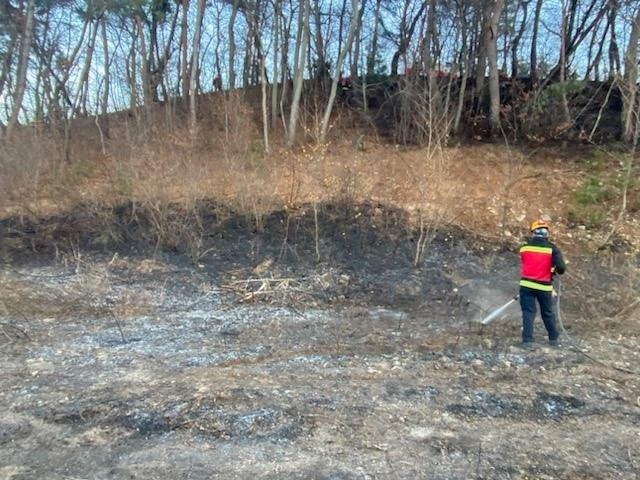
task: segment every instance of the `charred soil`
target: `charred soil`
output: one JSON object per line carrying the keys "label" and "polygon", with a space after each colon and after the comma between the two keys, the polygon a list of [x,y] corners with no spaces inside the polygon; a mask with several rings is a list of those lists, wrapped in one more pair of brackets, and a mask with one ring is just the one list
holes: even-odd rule
{"label": "charred soil", "polygon": [[373,203],[311,204],[271,213],[258,227],[249,219],[213,202],[204,202],[198,219],[205,222],[197,251],[182,238],[161,247],[147,215],[126,205],[114,209],[108,240],[91,215],[70,213],[31,223],[14,217],[2,221],[1,332],[0,477],[11,479],[366,479],[637,479],[640,474],[640,383],[637,371],[639,347],[637,317],[593,318],[593,293],[601,282],[616,283],[612,257],[582,256],[582,270],[598,272],[598,280],[569,272],[562,281],[560,312],[565,333],[560,349],[547,346],[540,321],[536,326],[538,342],[533,349],[520,349],[517,305],[486,326],[477,321],[489,311],[508,301],[517,290],[517,254],[509,239],[474,234],[452,225],[433,232],[416,267],[416,245],[424,231],[413,227],[402,210]]}

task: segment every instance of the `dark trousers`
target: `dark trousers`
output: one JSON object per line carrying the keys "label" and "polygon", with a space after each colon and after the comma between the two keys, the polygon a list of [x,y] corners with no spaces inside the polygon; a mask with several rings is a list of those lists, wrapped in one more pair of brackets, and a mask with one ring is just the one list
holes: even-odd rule
{"label": "dark trousers", "polygon": [[549,340],[553,341],[558,339],[558,333],[556,325],[555,314],[553,306],[552,292],[547,292],[524,287],[520,287],[520,292],[519,297],[522,314],[523,327],[522,330],[522,336],[523,342],[534,342],[534,321],[537,311],[536,302],[539,303],[541,316],[545,327],[547,331]]}

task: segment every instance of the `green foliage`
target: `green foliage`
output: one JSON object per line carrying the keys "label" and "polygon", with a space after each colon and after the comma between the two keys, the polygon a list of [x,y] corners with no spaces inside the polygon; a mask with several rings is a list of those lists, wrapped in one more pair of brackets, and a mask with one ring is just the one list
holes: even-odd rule
{"label": "green foliage", "polygon": [[556,96],[556,98],[563,94],[568,96],[573,95],[579,93],[584,90],[586,85],[585,82],[577,79],[572,78],[563,82],[555,83],[550,85],[547,89],[551,94]]}
{"label": "green foliage", "polygon": [[265,152],[261,141],[253,140],[247,153],[246,168],[255,171],[259,171],[263,169],[264,165],[264,158]]}
{"label": "green foliage", "polygon": [[549,109],[553,109],[556,104],[561,100],[563,94],[567,96],[575,95],[585,89],[585,82],[574,79],[570,79],[566,81],[555,83],[548,86],[537,95],[534,107],[535,113],[542,115],[546,113]]}
{"label": "green foliage", "polygon": [[587,168],[591,170],[598,170],[610,159],[609,155],[605,150],[598,148],[593,150],[589,159],[587,159],[586,164]]}
{"label": "green foliage", "polygon": [[389,75],[382,73],[378,73],[371,75],[367,75],[363,78],[359,77],[358,81],[364,83],[369,86],[376,85],[381,85],[386,86],[390,85],[391,81]]}
{"label": "green foliage", "polygon": [[61,186],[69,188],[78,185],[81,181],[90,177],[96,169],[95,163],[86,160],[82,160],[61,171],[58,177],[58,182]]}
{"label": "green foliage", "polygon": [[113,180],[113,184],[116,194],[123,196],[129,195],[132,190],[131,184],[128,177],[125,172],[118,171],[114,179]]}
{"label": "green foliage", "polygon": [[568,211],[567,216],[569,223],[579,225],[583,225],[590,229],[598,229],[604,226],[607,212],[605,210],[601,205],[593,205],[585,206],[577,205]]}
{"label": "green foliage", "polygon": [[591,176],[575,191],[573,195],[576,203],[581,206],[587,206],[599,204],[611,200],[614,196],[614,189],[609,182],[600,180],[597,176]]}
{"label": "green foliage", "polygon": [[593,228],[603,227],[609,213],[619,207],[614,202],[620,202],[623,194],[626,193],[626,207],[630,213],[637,209],[637,179],[634,167],[629,173],[629,146],[618,142],[614,142],[593,150],[590,157],[583,164],[585,171],[591,172],[590,176],[572,193],[572,203],[567,214],[570,222]]}
{"label": "green foliage", "polygon": [[388,68],[384,59],[377,57],[376,59],[368,58],[367,63],[367,73],[366,77],[368,81],[370,77],[388,76]]}
{"label": "green foliage", "polygon": [[606,213],[603,202],[611,196],[611,190],[595,175],[588,178],[578,189],[573,192],[573,198],[575,205],[568,211],[567,216],[568,220],[572,223],[586,226],[588,228],[596,229],[603,226]]}

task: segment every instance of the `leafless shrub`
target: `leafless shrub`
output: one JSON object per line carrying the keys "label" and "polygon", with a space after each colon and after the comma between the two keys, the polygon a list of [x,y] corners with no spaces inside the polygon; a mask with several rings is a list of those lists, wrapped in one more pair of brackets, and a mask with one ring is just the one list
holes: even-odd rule
{"label": "leafless shrub", "polygon": [[422,146],[446,146],[454,117],[452,112],[451,93],[452,84],[451,79],[428,76],[403,79],[400,85],[400,89],[395,98],[397,105],[398,126],[395,134],[397,143],[404,145],[416,144]]}
{"label": "leafless shrub", "polygon": [[215,95],[207,98],[202,107],[202,126],[197,144],[199,149],[204,149],[208,152],[217,152],[214,156],[224,160],[233,159],[245,159],[249,161],[256,144],[256,139],[260,137],[253,107],[242,91],[236,90],[224,91],[224,95]]}
{"label": "leafless shrub", "polygon": [[607,317],[621,321],[625,321],[637,317],[638,312],[640,312],[640,272],[638,269],[638,256],[637,254],[629,258],[624,259],[615,269],[616,274],[610,283],[609,291],[607,291],[606,296],[607,301],[603,303],[607,306],[608,312],[602,312],[607,314]]}
{"label": "leafless shrub", "polygon": [[456,169],[455,158],[455,151],[442,149],[435,143],[426,147],[421,151],[422,157],[422,163],[417,166],[410,164],[405,165],[411,186],[418,193],[416,203],[408,206],[412,219],[408,224],[413,230],[409,236],[412,240],[413,256],[413,263],[415,268],[419,267],[424,257],[424,253],[440,231],[449,224],[453,223],[460,209],[464,207],[462,200],[463,196],[458,182],[451,181],[460,171]]}
{"label": "leafless shrub", "polygon": [[638,267],[640,256],[636,253],[632,255],[602,255],[592,258],[587,258],[571,263],[567,274],[562,277],[563,287],[563,301],[571,311],[581,318],[585,319],[588,325],[595,329],[603,328],[620,332],[632,332],[636,336],[639,330],[636,319],[640,310],[640,271]]}
{"label": "leafless shrub", "polygon": [[18,203],[25,207],[38,198],[42,187],[46,184],[46,176],[54,167],[60,163],[62,154],[59,140],[46,126],[38,125],[17,130],[11,140],[0,143],[0,203]]}

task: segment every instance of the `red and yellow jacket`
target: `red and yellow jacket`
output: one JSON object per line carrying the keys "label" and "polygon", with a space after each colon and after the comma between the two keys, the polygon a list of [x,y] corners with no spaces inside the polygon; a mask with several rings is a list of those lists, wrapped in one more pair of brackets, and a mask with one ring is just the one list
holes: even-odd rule
{"label": "red and yellow jacket", "polygon": [[562,275],[566,271],[566,266],[561,252],[559,248],[547,239],[542,237],[532,237],[528,243],[520,247],[521,269],[521,275],[520,286],[537,290],[552,292],[552,271]]}

